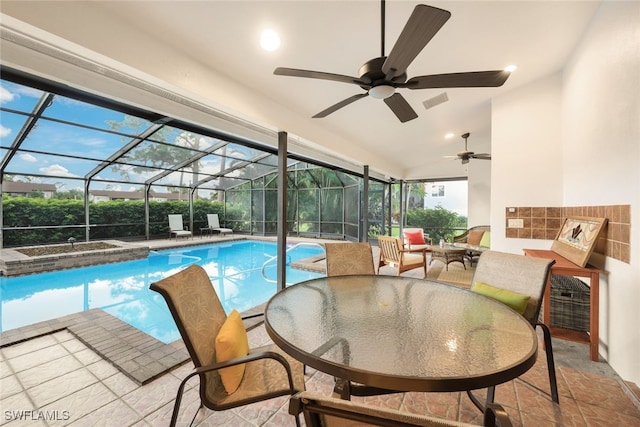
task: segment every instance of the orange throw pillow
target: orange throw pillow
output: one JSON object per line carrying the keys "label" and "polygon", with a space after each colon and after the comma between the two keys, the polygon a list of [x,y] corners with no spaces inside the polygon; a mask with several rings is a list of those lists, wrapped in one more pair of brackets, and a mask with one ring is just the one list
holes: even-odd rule
{"label": "orange throw pillow", "polygon": [[414,231],[404,231],[405,238],[409,239],[410,244],[425,244],[424,235],[422,230],[418,230]]}
{"label": "orange throw pillow", "polygon": [[[224,362],[238,357],[245,356],[249,353],[248,337],[241,316],[234,308],[223,324],[216,338],[215,342],[216,362]],[[245,364],[241,364],[221,369],[219,371],[223,385],[228,394],[235,392],[241,383],[245,369]]]}

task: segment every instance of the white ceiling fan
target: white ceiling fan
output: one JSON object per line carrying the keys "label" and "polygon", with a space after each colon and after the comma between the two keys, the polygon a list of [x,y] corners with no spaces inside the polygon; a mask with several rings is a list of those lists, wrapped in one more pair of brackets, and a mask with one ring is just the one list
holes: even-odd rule
{"label": "white ceiling fan", "polygon": [[468,150],[467,140],[471,133],[466,133],[461,135],[465,142],[464,151],[457,153],[457,155],[449,156],[444,156],[444,158],[451,159],[460,159],[462,164],[467,164],[470,159],[474,159],[491,160],[491,155],[488,153],[479,153],[477,154],[473,152]]}

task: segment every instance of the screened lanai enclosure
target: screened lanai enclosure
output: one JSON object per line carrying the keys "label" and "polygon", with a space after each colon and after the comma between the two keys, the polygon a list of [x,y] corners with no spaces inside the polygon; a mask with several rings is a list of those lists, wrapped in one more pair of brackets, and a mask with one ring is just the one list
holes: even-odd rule
{"label": "screened lanai enclosure", "polygon": [[[207,214],[218,213],[222,226],[246,235],[275,235],[278,228],[279,204],[278,183],[286,181],[285,232],[290,236],[318,237],[365,241],[382,234],[397,234],[402,226],[422,227],[436,237],[446,237],[466,227],[466,199],[463,216],[442,208],[438,198],[428,210],[429,184],[433,184],[433,196],[442,195],[443,182],[405,182],[370,172],[366,166],[345,167],[288,152],[281,156],[277,146],[244,139],[92,94],[2,67],[0,84],[0,248],[60,243],[73,239],[78,242],[109,239],[140,240],[169,237],[168,214],[182,214],[185,226],[195,234],[207,227]],[[451,181],[462,182],[466,198],[466,182],[465,178]],[[285,173],[287,180],[278,180]]]}
{"label": "screened lanai enclosure", "polygon": [[[195,233],[207,225],[207,213],[218,213],[223,226],[250,235],[272,235],[277,231],[278,149],[230,137],[177,120],[12,72],[2,69],[1,91],[0,167],[3,196],[1,205],[2,247],[66,242],[70,238],[85,241],[113,238],[134,240],[168,237],[167,214],[182,214],[186,226]],[[370,233],[381,234],[390,218],[391,183],[368,176],[365,167],[362,172],[344,170],[288,154],[286,158],[287,188],[286,227],[288,235],[294,235],[364,240]]]}

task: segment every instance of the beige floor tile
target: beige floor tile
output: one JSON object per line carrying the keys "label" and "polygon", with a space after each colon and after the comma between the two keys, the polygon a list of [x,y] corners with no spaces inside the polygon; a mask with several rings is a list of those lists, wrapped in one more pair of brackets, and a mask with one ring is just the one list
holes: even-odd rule
{"label": "beige floor tile", "polygon": [[83,368],[68,373],[32,387],[27,392],[37,407],[43,407],[53,402],[71,394],[79,391],[98,381],[96,377],[89,371]]}
{"label": "beige floor tile", "polygon": [[108,404],[70,424],[73,427],[95,427],[128,426],[143,419],[138,413],[128,406],[121,400],[115,400]]}
{"label": "beige floor tile", "polygon": [[12,375],[0,379],[0,400],[3,400],[12,395],[22,392],[23,390],[22,386],[18,380],[16,376]]}
{"label": "beige floor tile", "polygon": [[18,357],[14,357],[8,360],[9,363],[14,372],[21,372],[36,367],[44,363],[57,360],[69,355],[69,352],[61,345],[56,343],[55,345],[50,346],[36,350],[32,352],[22,354]]}
{"label": "beige floor tile", "polygon": [[18,378],[25,388],[29,388],[65,374],[72,371],[82,368],[81,363],[71,355],[67,355],[67,356],[51,361],[17,373]]}
{"label": "beige floor tile", "polygon": [[117,396],[100,383],[95,383],[50,404],[41,409],[45,411],[68,411],[70,418],[66,420],[48,423],[52,426],[62,426],[76,421],[106,405],[116,400]]}
{"label": "beige floor tile", "polygon": [[170,375],[166,375],[148,384],[138,388],[122,397],[125,402],[139,413],[145,416],[152,413],[159,408],[169,402],[173,402],[177,390],[180,382],[174,377]]}
{"label": "beige floor tile", "polygon": [[10,359],[39,350],[43,348],[58,344],[58,341],[51,335],[46,335],[35,339],[28,340],[24,342],[3,348],[2,351],[3,354],[6,359]]}

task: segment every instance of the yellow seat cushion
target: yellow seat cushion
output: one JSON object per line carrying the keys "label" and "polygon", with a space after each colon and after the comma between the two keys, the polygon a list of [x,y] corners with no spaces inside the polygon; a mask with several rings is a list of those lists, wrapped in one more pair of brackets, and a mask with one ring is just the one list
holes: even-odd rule
{"label": "yellow seat cushion", "polygon": [[[224,362],[238,357],[245,356],[249,353],[248,337],[241,316],[234,308],[223,324],[215,340],[216,362]],[[245,364],[238,365],[220,369],[219,373],[226,392],[230,395],[237,390],[242,380],[245,369]]]}
{"label": "yellow seat cushion", "polygon": [[471,291],[489,297],[502,303],[508,306],[523,316],[530,298],[530,296],[491,286],[481,282],[475,282],[471,288]]}

